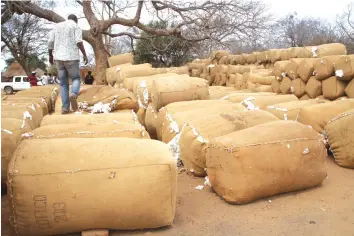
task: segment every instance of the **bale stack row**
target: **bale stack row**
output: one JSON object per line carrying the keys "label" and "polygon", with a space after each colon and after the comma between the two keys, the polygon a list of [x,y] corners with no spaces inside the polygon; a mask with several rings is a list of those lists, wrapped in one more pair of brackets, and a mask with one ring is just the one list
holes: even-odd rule
{"label": "bale stack row", "polygon": [[37,87],[33,87],[29,90],[19,92],[14,95],[11,95],[2,97],[1,116],[2,123],[1,124],[1,164],[2,168],[1,183],[3,184],[7,179],[7,167],[12,155],[20,142],[22,135],[40,126],[40,124],[44,116],[53,111],[56,98],[59,92],[58,88],[54,86],[39,86]]}
{"label": "bale stack row", "polygon": [[320,58],[314,58],[292,59],[288,61],[280,61],[275,63],[273,72],[277,79],[272,85],[273,91],[277,93],[287,94],[292,93],[303,100],[319,97],[331,100],[354,97],[354,84],[353,80],[354,76],[354,55],[336,55],[334,56],[327,56]]}

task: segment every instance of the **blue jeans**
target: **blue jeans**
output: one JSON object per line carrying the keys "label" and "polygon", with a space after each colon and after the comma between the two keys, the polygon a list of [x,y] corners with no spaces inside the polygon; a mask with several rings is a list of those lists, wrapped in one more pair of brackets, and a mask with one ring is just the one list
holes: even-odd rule
{"label": "blue jeans", "polygon": [[81,81],[80,74],[79,61],[77,60],[75,61],[56,61],[56,66],[58,71],[58,75],[60,82],[60,93],[62,101],[62,110],[64,111],[68,111],[70,110],[69,89],[69,76],[72,80],[72,94],[76,94],[76,98],[79,94]]}

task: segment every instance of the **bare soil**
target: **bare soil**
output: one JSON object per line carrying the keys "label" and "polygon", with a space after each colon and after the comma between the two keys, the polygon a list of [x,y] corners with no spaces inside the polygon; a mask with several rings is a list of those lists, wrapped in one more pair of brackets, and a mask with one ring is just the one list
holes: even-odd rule
{"label": "bare soil", "polygon": [[[213,192],[211,188],[206,188],[197,191],[195,187],[203,184],[204,179],[191,177],[184,172],[179,174],[176,217],[173,226],[152,230],[124,231],[111,231],[111,235],[174,235],[199,236],[211,235],[216,236],[233,235],[277,235],[298,236],[302,235],[331,236],[335,235],[346,236],[354,236],[354,170],[339,167],[334,162],[329,156],[328,161],[328,178],[324,181],[322,186],[299,192],[284,194],[261,200],[245,205],[231,205],[225,202]],[[2,236],[12,236],[8,218],[9,214],[8,197],[2,196]],[[69,236],[80,235],[80,232]]]}

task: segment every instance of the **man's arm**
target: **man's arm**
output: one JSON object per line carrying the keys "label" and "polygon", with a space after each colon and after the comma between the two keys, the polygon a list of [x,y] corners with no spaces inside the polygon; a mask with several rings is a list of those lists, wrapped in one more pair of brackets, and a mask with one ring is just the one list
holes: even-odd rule
{"label": "man's arm", "polygon": [[49,35],[48,45],[49,61],[52,66],[54,62],[53,54],[54,44],[54,30],[52,30]]}
{"label": "man's arm", "polygon": [[75,32],[74,30],[75,34],[75,38],[77,45],[78,46],[80,50],[83,55],[84,61],[86,65],[88,62],[88,60],[85,49],[84,49],[82,37],[82,31],[77,25]]}

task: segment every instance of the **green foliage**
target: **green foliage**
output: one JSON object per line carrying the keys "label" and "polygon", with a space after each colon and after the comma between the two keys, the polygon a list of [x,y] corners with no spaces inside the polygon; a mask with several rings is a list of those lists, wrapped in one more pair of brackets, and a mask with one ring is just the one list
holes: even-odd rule
{"label": "green foliage", "polygon": [[46,62],[46,59],[44,58],[39,59],[37,55],[33,54],[29,56],[27,60],[28,60],[28,64],[30,69],[32,70],[36,70],[34,69],[39,68],[43,70],[44,71],[46,71],[46,68],[47,66],[45,62]]}
{"label": "green foliage", "polygon": [[[179,66],[183,65],[192,58],[192,53],[191,48],[193,47],[193,43],[183,39],[172,36],[152,36],[145,32],[141,32],[141,37],[150,38],[148,39],[139,39],[135,47],[134,61],[136,64],[143,63],[151,63],[155,67],[164,67]],[[151,21],[147,26],[157,29],[165,29],[169,27],[173,27],[173,24],[169,25],[169,23],[165,21]]]}

